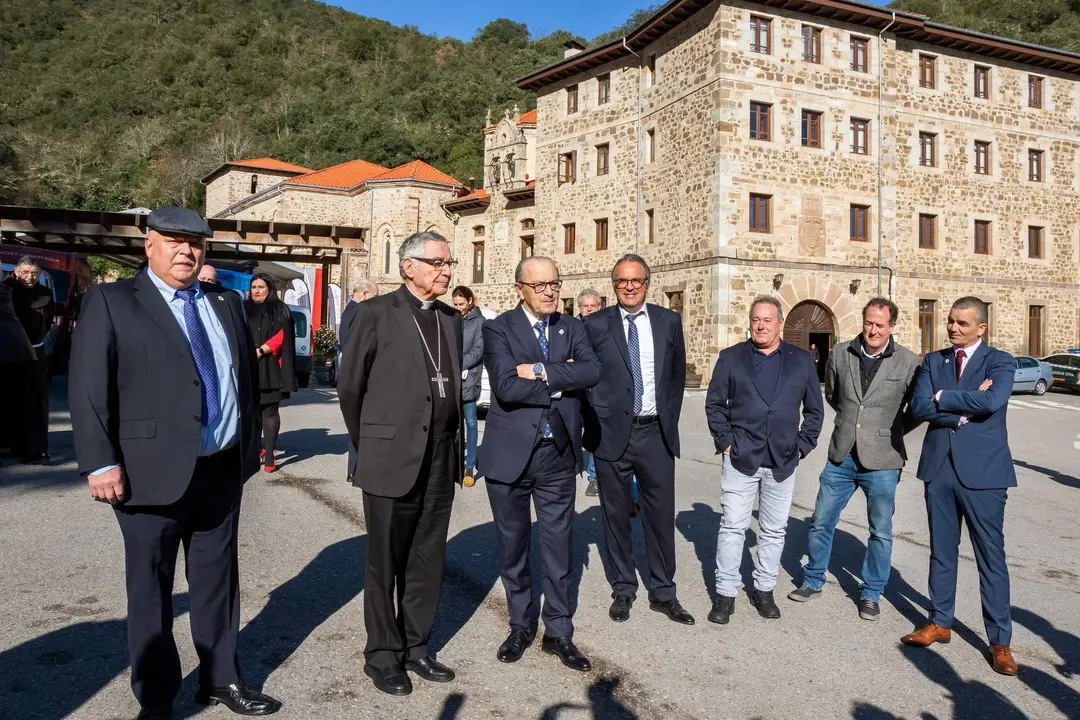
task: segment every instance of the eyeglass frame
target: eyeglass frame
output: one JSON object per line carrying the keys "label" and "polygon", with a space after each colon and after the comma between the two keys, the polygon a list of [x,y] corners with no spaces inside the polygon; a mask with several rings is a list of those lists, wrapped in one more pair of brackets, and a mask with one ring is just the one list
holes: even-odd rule
{"label": "eyeglass frame", "polygon": [[649,285],[649,278],[645,277],[640,277],[638,278],[620,278],[613,280],[613,284],[616,289],[639,289]]}
{"label": "eyeglass frame", "polygon": [[456,259],[452,258],[448,260],[443,260],[440,258],[430,258],[414,256],[409,256],[407,259],[423,262],[437,271],[442,270],[444,267],[452,269],[460,262]]}
{"label": "eyeglass frame", "polygon": [[558,292],[560,291],[563,285],[563,281],[560,279],[553,281],[549,281],[534,283],[530,283],[522,281],[515,284],[522,286],[526,286],[530,288],[537,294],[544,292],[549,286],[553,291]]}

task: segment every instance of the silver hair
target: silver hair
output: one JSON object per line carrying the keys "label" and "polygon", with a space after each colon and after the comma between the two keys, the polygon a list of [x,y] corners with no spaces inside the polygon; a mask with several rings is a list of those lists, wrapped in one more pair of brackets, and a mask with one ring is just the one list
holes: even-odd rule
{"label": "silver hair", "polygon": [[615,264],[612,269],[612,281],[617,280],[616,275],[617,268],[623,263],[632,262],[639,264],[643,267],[645,274],[645,279],[647,285],[651,278],[651,270],[644,258],[637,254],[629,253],[622,256]]}
{"label": "silver hair", "polygon": [[529,256],[519,261],[515,269],[514,278],[516,283],[521,283],[524,279],[524,270],[527,264],[532,261],[538,261],[542,260],[550,262],[556,266],[557,277],[559,277],[557,263],[551,258],[543,256]]}
{"label": "silver hair", "polygon": [[367,278],[363,278],[354,283],[352,293],[372,293],[377,296],[379,290],[378,285],[372,280]]}
{"label": "silver hair", "polygon": [[973,309],[976,311],[977,319],[980,324],[984,324],[988,323],[988,315],[989,309],[987,304],[978,297],[970,296],[965,296],[954,301],[951,308],[960,310]]}
{"label": "silver hair", "polygon": [[423,258],[425,251],[427,242],[439,242],[449,245],[447,239],[438,233],[427,231],[412,234],[404,240],[398,250],[399,262],[399,271],[402,278],[405,279],[404,262],[407,259]]}
{"label": "silver hair", "polygon": [[598,292],[590,288],[586,288],[579,293],[576,300],[576,304],[580,306],[582,299],[586,297],[592,297],[596,299],[597,304],[601,304],[602,302]]}
{"label": "silver hair", "polygon": [[41,266],[37,260],[30,256],[22,256],[16,264],[16,267],[27,266],[31,266],[38,269],[40,272]]}
{"label": "silver hair", "polygon": [[778,320],[783,321],[784,315],[782,306],[779,300],[773,296],[765,295],[759,295],[752,301],[750,308],[750,316],[752,317],[754,309],[758,304],[769,304],[775,307],[777,311],[777,316]]}

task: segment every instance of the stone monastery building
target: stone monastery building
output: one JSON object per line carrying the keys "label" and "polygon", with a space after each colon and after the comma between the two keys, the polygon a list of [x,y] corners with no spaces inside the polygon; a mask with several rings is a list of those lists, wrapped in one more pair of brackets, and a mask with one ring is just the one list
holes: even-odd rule
{"label": "stone monastery building", "polygon": [[552,256],[560,265],[566,310],[582,288],[592,287],[611,302],[610,266],[625,252],[638,252],[652,264],[651,300],[683,314],[689,361],[706,374],[718,350],[746,338],[749,303],[756,294],[776,294],[786,310],[785,339],[824,350],[861,332],[860,307],[879,291],[900,304],[899,341],[920,353],[944,346],[947,308],[956,297],[973,293],[991,303],[989,342],[1009,352],[1039,356],[1080,344],[1080,55],[939,25],[926,18],[847,0],[765,0],[760,2],[673,0],[624,38],[589,50],[570,42],[564,60],[519,79],[519,86],[537,93],[537,110],[521,113],[514,109],[484,129],[485,169],[482,186],[474,190],[418,160],[392,170],[358,160],[316,172],[268,158],[228,163],[207,178],[207,213],[212,216],[337,223],[369,228],[369,252],[346,263],[343,286],[364,273],[390,288],[398,283],[395,250],[407,233],[431,228],[450,238],[460,265],[454,281],[472,286],[482,305],[501,311],[513,306],[513,266],[531,253]]}

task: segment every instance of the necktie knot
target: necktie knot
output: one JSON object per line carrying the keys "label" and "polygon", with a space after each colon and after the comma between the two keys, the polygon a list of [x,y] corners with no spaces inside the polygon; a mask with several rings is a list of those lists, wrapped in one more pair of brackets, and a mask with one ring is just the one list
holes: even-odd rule
{"label": "necktie knot", "polygon": [[546,328],[546,324],[542,321],[537,321],[533,326],[539,333],[543,334]]}
{"label": "necktie knot", "polygon": [[966,358],[966,354],[965,350],[961,349],[959,349],[956,354],[957,360],[961,361]]}
{"label": "necktie knot", "polygon": [[640,317],[644,312],[637,312],[639,313],[627,314],[626,317],[627,319],[632,325],[635,324],[636,319]]}
{"label": "necktie knot", "polygon": [[186,303],[191,303],[195,302],[196,290],[194,287],[180,289],[175,291],[175,296],[181,298]]}

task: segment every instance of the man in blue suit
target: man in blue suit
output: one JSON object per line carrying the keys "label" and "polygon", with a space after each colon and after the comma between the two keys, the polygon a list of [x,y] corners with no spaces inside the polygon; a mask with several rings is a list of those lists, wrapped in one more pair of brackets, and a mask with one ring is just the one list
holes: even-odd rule
{"label": "man in blue suit", "polygon": [[573,526],[577,476],[583,466],[581,404],[583,391],[598,383],[600,367],[580,320],[555,312],[561,286],[557,266],[549,258],[533,257],[520,261],[515,272],[515,286],[522,304],[483,325],[484,362],[491,383],[492,399],[476,464],[485,479],[495,524],[501,577],[509,608],[510,632],[496,655],[501,662],[517,662],[536,634],[538,617],[534,607],[530,567],[531,503],[535,503],[541,547],[544,635],[541,648],[574,670],[589,671],[592,664],[573,644],[571,587]]}
{"label": "man in blue suit", "polygon": [[916,476],[924,481],[931,542],[929,592],[932,609],[928,624],[900,639],[904,644],[925,647],[937,642],[949,643],[954,614],[961,518],[968,527],[979,574],[984,623],[990,645],[990,659],[995,672],[1014,676],[1019,671],[1009,648],[1012,631],[1008,569],[1006,564],[1003,529],[1007,490],[1017,484],[1007,436],[1006,411],[1014,383],[1014,358],[981,342],[987,327],[987,305],[976,297],[963,297],[954,302],[949,314],[947,328],[952,347],[927,354],[917,374],[911,404],[914,418],[929,423]]}
{"label": "man in blue suit", "polygon": [[733,612],[740,581],[745,533],[749,526],[755,499],[759,502],[759,533],[751,601],[762,617],[773,619],[781,617],[772,595],[777,581],[795,483],[796,464],[816,447],[823,419],[823,398],[811,353],[780,340],[783,318],[780,302],[771,296],[759,296],[750,307],[751,340],[723,350],[716,361],[706,400],[706,417],[718,453],[726,455],[721,480],[721,501],[723,516],[718,534],[716,580],[716,594],[708,620],[725,625]]}

